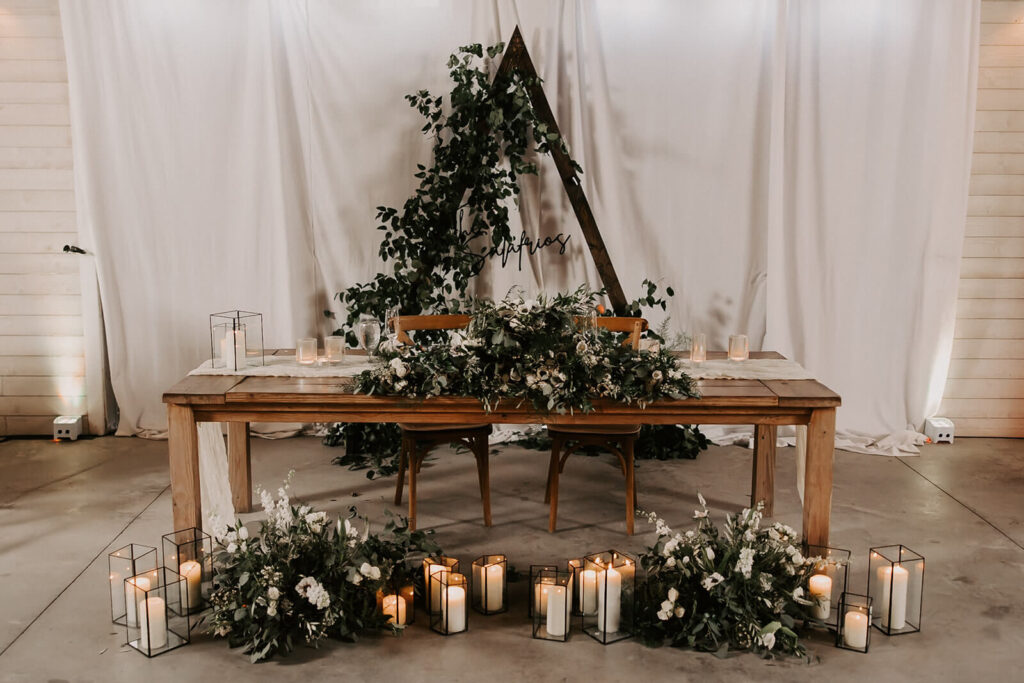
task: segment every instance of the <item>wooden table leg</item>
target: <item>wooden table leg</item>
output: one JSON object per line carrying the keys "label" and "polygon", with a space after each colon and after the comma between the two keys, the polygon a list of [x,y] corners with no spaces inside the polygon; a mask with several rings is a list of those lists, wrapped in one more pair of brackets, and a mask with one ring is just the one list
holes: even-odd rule
{"label": "wooden table leg", "polygon": [[755,425],[755,439],[752,472],[751,505],[752,509],[759,502],[764,502],[764,515],[770,517],[774,515],[774,478],[776,451],[777,425]]}
{"label": "wooden table leg", "polygon": [[829,541],[830,514],[833,478],[836,408],[819,408],[812,411],[807,431],[807,445],[803,513],[803,535],[804,543],[810,545],[827,546]]}
{"label": "wooden table leg", "polygon": [[179,530],[194,527],[202,529],[202,519],[198,451],[198,434],[194,412],[189,405],[168,404],[168,443],[174,529]]}
{"label": "wooden table leg", "polygon": [[252,490],[250,436],[249,423],[243,422],[227,422],[227,437],[228,471],[234,509],[236,513],[248,513],[252,511]]}

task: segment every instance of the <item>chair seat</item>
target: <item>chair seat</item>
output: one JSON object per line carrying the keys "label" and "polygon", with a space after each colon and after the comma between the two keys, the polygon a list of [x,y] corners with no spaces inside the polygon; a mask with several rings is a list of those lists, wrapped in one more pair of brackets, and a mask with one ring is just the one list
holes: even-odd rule
{"label": "chair seat", "polygon": [[417,432],[429,432],[459,430],[471,430],[484,429],[491,430],[491,424],[432,424],[410,423],[399,423],[400,428],[406,431]]}
{"label": "chair seat", "polygon": [[548,424],[548,433],[579,434],[618,435],[633,435],[639,433],[641,425],[606,425],[594,424],[590,425],[578,424]]}

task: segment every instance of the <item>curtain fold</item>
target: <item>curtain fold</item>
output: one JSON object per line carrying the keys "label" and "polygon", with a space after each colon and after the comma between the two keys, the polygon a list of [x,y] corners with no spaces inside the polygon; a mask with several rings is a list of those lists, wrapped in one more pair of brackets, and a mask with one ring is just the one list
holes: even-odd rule
{"label": "curtain fold", "polygon": [[[504,41],[519,24],[561,129],[583,170],[584,187],[627,297],[637,296],[644,277],[675,287],[667,314],[674,329],[705,332],[714,348],[739,331],[802,362],[845,397],[840,426],[881,435],[920,422],[937,406],[948,364],[970,153],[979,4],[972,2],[743,0],[620,3],[614,0],[452,0],[155,2],[61,0],[69,72],[78,210],[83,244],[96,254],[113,384],[122,416],[118,434],[158,435],[167,425],[160,394],[208,354],[207,315],[240,307],[263,312],[267,346],[292,346],[295,338],[331,329],[323,310],[341,311],[333,294],[372,277],[379,267],[375,206],[400,206],[415,187],[414,166],[429,159],[430,145],[404,95],[415,90],[447,91],[446,56],[465,43]],[[551,160],[543,160],[541,177],[525,178],[512,217],[512,234],[572,236],[564,256],[551,249],[486,267],[474,293],[501,296],[511,286],[551,291],[600,282]]]}

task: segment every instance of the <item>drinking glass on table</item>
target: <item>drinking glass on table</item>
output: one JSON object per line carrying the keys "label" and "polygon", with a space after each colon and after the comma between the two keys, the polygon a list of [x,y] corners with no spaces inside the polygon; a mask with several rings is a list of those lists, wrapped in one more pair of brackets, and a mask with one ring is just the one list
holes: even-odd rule
{"label": "drinking glass on table", "polygon": [[693,362],[702,362],[706,360],[706,336],[703,332],[694,334],[692,339],[690,359]]}
{"label": "drinking glass on table", "polygon": [[381,326],[379,321],[375,318],[367,314],[363,314],[355,326],[355,333],[359,346],[364,349],[370,357],[375,355],[380,341],[381,331]]}
{"label": "drinking glass on table", "polygon": [[335,364],[343,361],[345,353],[345,339],[341,336],[329,336],[324,339],[325,345],[325,353],[328,364]]}
{"label": "drinking glass on table", "polygon": [[742,334],[730,335],[728,350],[728,359],[736,361],[743,361],[749,359],[749,344],[747,336]]}

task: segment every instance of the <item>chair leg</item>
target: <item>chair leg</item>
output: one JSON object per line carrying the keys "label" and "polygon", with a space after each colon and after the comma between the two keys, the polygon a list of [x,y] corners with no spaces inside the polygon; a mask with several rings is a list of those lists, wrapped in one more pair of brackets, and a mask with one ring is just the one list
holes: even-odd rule
{"label": "chair leg", "polygon": [[551,487],[554,474],[559,468],[559,452],[561,448],[560,439],[556,436],[552,438],[552,449],[547,480],[544,503],[546,504],[550,503],[551,497]]}
{"label": "chair leg", "polygon": [[549,516],[549,532],[553,533],[556,529],[557,521],[558,491],[559,470],[560,458],[559,456],[563,443],[561,439],[556,438],[552,440],[552,455],[551,464],[549,468],[549,479],[548,490],[550,507]]}
{"label": "chair leg", "polygon": [[409,453],[408,472],[409,470],[409,531],[416,531],[416,505],[417,483],[419,465],[418,461],[419,455],[419,447],[413,446]]}
{"label": "chair leg", "polygon": [[400,454],[399,467],[397,475],[397,481],[394,502],[395,505],[401,505],[402,501],[404,485],[404,477],[408,464],[409,438],[403,434],[400,449]]}
{"label": "chair leg", "polygon": [[622,448],[626,473],[626,523],[628,535],[633,535],[634,531],[634,521],[636,489],[635,490],[634,444],[633,439],[627,439],[623,441]]}
{"label": "chair leg", "polygon": [[478,475],[482,501],[485,526],[488,527],[492,526],[490,492],[489,481],[488,440],[486,436],[477,436],[473,438],[472,443],[477,462]]}

